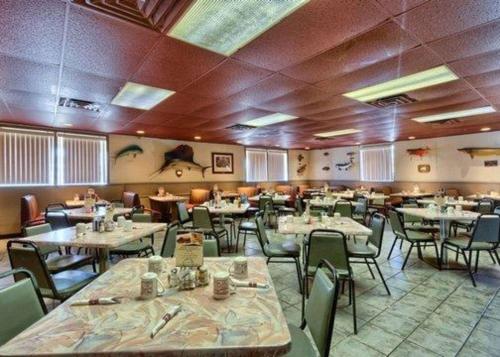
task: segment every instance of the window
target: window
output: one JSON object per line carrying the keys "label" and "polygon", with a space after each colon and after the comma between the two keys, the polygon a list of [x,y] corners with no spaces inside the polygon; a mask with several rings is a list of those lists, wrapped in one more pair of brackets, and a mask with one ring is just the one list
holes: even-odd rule
{"label": "window", "polygon": [[49,131],[31,130],[11,128],[0,128],[0,186],[29,186],[54,185],[54,133]]}
{"label": "window", "polygon": [[386,182],[390,182],[394,181],[394,145],[388,146],[381,146],[361,148],[360,153],[360,167],[361,181]]}
{"label": "window", "polygon": [[59,185],[70,185],[91,184],[98,185],[107,183],[107,144],[106,137],[102,136],[94,136],[64,133],[57,133],[57,139],[58,151],[57,155],[58,159],[57,181]]}
{"label": "window", "polygon": [[249,182],[276,181],[288,181],[288,166],[287,151],[277,150],[253,149],[246,149],[246,181]]}

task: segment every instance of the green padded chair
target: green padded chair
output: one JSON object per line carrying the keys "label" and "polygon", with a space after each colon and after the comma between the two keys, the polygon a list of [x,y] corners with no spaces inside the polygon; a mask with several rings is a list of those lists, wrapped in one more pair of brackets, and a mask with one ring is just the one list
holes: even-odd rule
{"label": "green padded chair", "polygon": [[228,250],[231,247],[229,234],[225,228],[220,226],[215,226],[213,222],[210,217],[209,208],[204,206],[197,206],[192,208],[193,224],[193,228],[197,231],[201,232],[206,236],[210,236],[214,238],[218,241],[219,253],[220,255],[220,239],[225,237],[227,242]]}
{"label": "green padded chair", "polygon": [[421,248],[429,244],[434,246],[436,254],[436,258],[438,265],[438,269],[441,270],[441,264],[436,241],[433,233],[431,233],[409,230],[404,227],[402,215],[394,210],[388,210],[389,218],[392,230],[395,236],[394,241],[392,245],[387,259],[390,259],[394,247],[398,239],[409,242],[410,244],[410,249],[409,249],[401,269],[404,270],[408,259],[414,246],[417,247],[419,259],[423,260]]}
{"label": "green padded chair", "polygon": [[[147,236],[142,238],[125,244],[118,247],[110,250],[110,255],[115,255],[127,257],[130,256],[143,256],[156,255],[153,247],[154,241],[154,234]],[[152,223],[152,218],[151,214],[145,213],[133,213],[132,218],[132,222],[148,223]],[[151,239],[151,243],[144,241],[144,239]]]}
{"label": "green padded chair", "polygon": [[277,213],[277,209],[275,208],[273,200],[271,196],[267,195],[261,195],[259,198],[259,212],[265,212],[264,218],[264,222],[269,226],[271,226],[272,218],[276,219]]}
{"label": "green padded chair", "polygon": [[[295,263],[300,291],[303,292],[302,282],[302,278],[300,262],[300,246],[292,241],[281,243],[271,243],[268,239],[264,223],[262,217],[262,213],[256,214],[256,222],[258,230],[258,234],[257,236],[263,253],[267,258],[267,265],[271,262],[276,263]],[[281,260],[274,260],[279,259]]]}
{"label": "green padded chair", "polygon": [[285,356],[290,357],[297,357],[316,356],[317,354],[310,340],[303,330],[308,326],[312,339],[321,357],[328,357],[329,355],[334,326],[338,296],[339,285],[335,269],[330,263],[325,260],[321,260],[317,268],[307,306],[305,307],[304,316],[300,328],[296,326],[289,324],[289,330],[291,335],[292,347],[291,351]]}
{"label": "green padded chair", "polygon": [[[88,265],[92,265],[94,273],[96,271],[95,260],[92,255],[70,254],[61,254],[59,247],[52,245],[42,245],[38,247],[41,254],[45,259],[47,266],[51,274],[52,273],[62,272],[61,271],[74,269]],[[24,236],[28,237],[40,234],[51,232],[51,225],[48,223],[42,225],[26,227],[24,229]],[[58,251],[58,255],[52,256],[48,255]]]}
{"label": "green padded chair", "polygon": [[351,259],[350,263],[366,263],[373,279],[375,279],[375,276],[369,264],[374,264],[381,279],[388,294],[391,295],[390,291],[383,276],[376,259],[380,256],[386,220],[384,216],[378,213],[374,213],[370,220],[370,227],[372,231],[372,235],[368,236],[366,243],[358,242],[350,239],[347,243],[347,248],[349,256]]}
{"label": "green padded chair", "polygon": [[[151,223],[153,222],[153,218],[151,214],[149,213],[134,213],[131,218],[133,222],[142,223]],[[151,240],[151,245],[154,246],[154,233],[150,235],[145,237],[143,237]]]}
{"label": "green padded chair", "polygon": [[352,213],[353,211],[351,202],[346,200],[338,200],[335,204],[334,208],[333,209],[333,214],[338,213],[340,213],[341,218],[342,217],[347,217],[352,218]]}
{"label": "green padded chair", "polygon": [[[84,287],[97,277],[97,273],[92,273],[80,270],[67,270],[54,274],[50,274],[47,266],[38,248],[34,242],[23,240],[12,240],[7,243],[7,248],[10,262],[12,269],[24,268],[30,271],[36,279],[42,296],[49,298],[63,301],[67,299]],[[16,275],[15,280],[17,281]]]}
{"label": "green padded chair", "polygon": [[[475,210],[482,215],[488,215],[494,212],[494,201],[491,199],[484,198],[479,201]],[[460,228],[465,229],[466,232],[471,232],[474,227],[475,221],[469,223],[465,222],[456,221],[452,221],[450,226],[452,227],[449,229],[454,231],[454,235],[457,236],[458,230]]]}
{"label": "green padded chair", "polygon": [[184,228],[192,228],[192,220],[187,209],[185,202],[177,201],[176,203],[180,225]]}
{"label": "green padded chair", "polygon": [[[430,225],[420,217],[415,216],[405,213],[404,212],[403,216],[403,221],[405,229],[415,231],[429,233],[437,234],[439,231],[439,227]],[[418,208],[418,203],[406,203],[401,206],[404,208]],[[401,248],[403,242],[401,240]],[[436,223],[439,225],[439,222]]]}
{"label": "green padded chair", "polygon": [[347,248],[347,243],[345,235],[340,231],[324,229],[317,229],[310,232],[308,240],[308,246],[306,258],[304,280],[305,296],[309,296],[308,278],[314,276],[317,270],[317,267],[322,260],[330,262],[335,268],[338,279],[344,282],[348,281],[349,304],[352,305],[354,334],[357,334],[355,287],[353,272],[351,268]]}
{"label": "green padded chair", "polygon": [[[472,233],[464,233],[444,241],[441,246],[441,259],[444,249],[449,249],[461,253],[465,261],[469,275],[474,286],[477,286],[471,269],[472,261],[472,253],[476,251],[476,257],[475,272],[477,272],[478,267],[479,255],[481,251],[485,251],[495,255],[499,264],[500,264],[500,259],[498,255],[497,249],[500,243],[500,217],[497,215],[481,215],[478,218],[474,226]],[[469,252],[469,259],[468,259],[465,252]]]}
{"label": "green padded chair", "polygon": [[362,224],[367,224],[365,223],[368,211],[368,199],[363,197],[357,199],[357,203],[354,207],[354,210],[352,216],[353,219]]}
{"label": "green padded chair", "polygon": [[25,269],[14,269],[0,274],[0,279],[6,278],[15,275],[17,281],[0,291],[0,314],[4,323],[0,324],[0,346],[23,331],[41,318],[48,312],[39,290],[35,279],[31,272]]}
{"label": "green padded chair", "polygon": [[257,226],[255,221],[249,221],[251,220],[246,221],[240,220],[240,222],[238,228],[238,232],[236,238],[236,243],[235,252],[238,253],[240,233],[244,233],[243,242],[243,251],[244,251],[246,243],[247,234],[250,234],[257,235]]}

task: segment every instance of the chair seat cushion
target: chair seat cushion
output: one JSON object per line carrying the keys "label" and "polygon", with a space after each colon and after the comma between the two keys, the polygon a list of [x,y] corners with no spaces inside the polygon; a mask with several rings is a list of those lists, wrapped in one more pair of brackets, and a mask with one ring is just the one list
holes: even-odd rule
{"label": "chair seat cushion", "polygon": [[[52,275],[52,279],[57,290],[59,294],[64,298],[69,297],[88,284],[99,275],[97,274],[79,270],[68,270]],[[48,297],[54,297],[52,291],[45,289],[41,289],[42,295]]]}
{"label": "chair seat cushion", "polygon": [[239,226],[239,230],[250,231],[256,231],[257,229],[256,223],[255,222],[247,221],[245,222],[241,222]]}
{"label": "chair seat cushion", "polygon": [[[445,243],[449,245],[455,246],[459,248],[464,249],[468,248],[471,237],[468,235],[466,235],[461,234],[456,237],[448,239]],[[473,242],[471,245],[470,249],[473,250],[489,250],[493,248],[493,244],[486,242]]]}
{"label": "chair seat cushion", "polygon": [[193,227],[193,223],[192,221],[188,221],[184,223],[182,223],[182,227],[185,228],[191,228]]}
{"label": "chair seat cushion", "polygon": [[438,233],[440,229],[438,228],[440,227],[435,227],[427,225],[419,224],[405,224],[405,228],[408,232],[408,230],[421,232],[430,233]]}
{"label": "chair seat cushion", "polygon": [[433,241],[434,239],[433,235],[429,233],[425,232],[410,230],[406,230],[406,233],[409,241]]}
{"label": "chair seat cushion", "polygon": [[92,263],[93,259],[92,255],[72,255],[66,254],[68,255],[60,255],[52,257],[46,260],[49,271],[53,273],[62,271],[62,270],[75,268]]}
{"label": "chair seat cushion", "polygon": [[266,256],[281,257],[300,257],[300,246],[293,242],[285,242],[283,243],[269,243],[264,246],[264,251]]}
{"label": "chair seat cushion", "polygon": [[312,356],[316,356],[317,354],[312,345],[310,340],[303,330],[296,326],[289,324],[288,326],[290,333],[291,337],[292,345],[291,351],[284,356],[291,357],[299,357]]}
{"label": "chair seat cushion", "polygon": [[112,254],[121,254],[125,255],[130,254],[130,255],[137,254],[147,249],[151,249],[152,248],[150,244],[143,241],[137,240],[120,246],[114,249],[111,249],[110,252]]}
{"label": "chair seat cushion", "polygon": [[368,245],[364,243],[359,242],[355,243],[351,240],[350,239],[347,243],[347,248],[349,256],[354,257],[375,257],[376,255],[376,251]]}

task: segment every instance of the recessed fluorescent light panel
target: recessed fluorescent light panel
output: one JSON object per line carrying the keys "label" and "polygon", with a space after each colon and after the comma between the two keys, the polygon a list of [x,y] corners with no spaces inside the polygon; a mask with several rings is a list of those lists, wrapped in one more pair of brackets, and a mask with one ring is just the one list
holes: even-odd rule
{"label": "recessed fluorescent light panel", "polygon": [[169,32],[169,36],[194,45],[228,56],[247,44],[310,0],[288,0],[284,1],[278,0],[246,0],[242,1],[212,0],[199,0],[194,2],[181,18]]}
{"label": "recessed fluorescent light panel", "polygon": [[299,117],[280,113],[275,113],[273,114],[272,114],[261,117],[244,122],[243,124],[250,126],[257,127],[265,126],[296,119]]}
{"label": "recessed fluorescent light panel", "polygon": [[314,136],[321,137],[331,137],[347,135],[353,134],[361,132],[361,130],[355,129],[343,129],[345,130],[340,130],[328,132],[326,132],[314,134]]}
{"label": "recessed fluorescent light panel", "polygon": [[117,95],[114,98],[111,103],[118,106],[134,108],[145,110],[149,110],[161,102],[175,93],[176,92],[165,89],[148,86],[131,82],[127,82]]}
{"label": "recessed fluorescent light panel", "polygon": [[453,73],[448,67],[444,65],[403,77],[347,93],[343,94],[346,97],[363,102],[369,102],[374,100],[408,92],[458,79],[458,76]]}
{"label": "recessed fluorescent light panel", "polygon": [[412,118],[412,120],[422,123],[439,121],[451,119],[461,118],[465,117],[491,113],[495,112],[494,108],[490,106],[481,107],[477,108],[464,110],[460,111],[450,112],[433,115]]}

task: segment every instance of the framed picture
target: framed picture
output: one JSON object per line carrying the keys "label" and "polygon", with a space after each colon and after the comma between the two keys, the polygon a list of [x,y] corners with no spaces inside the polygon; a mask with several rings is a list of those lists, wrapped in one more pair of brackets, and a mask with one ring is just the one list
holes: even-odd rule
{"label": "framed picture", "polygon": [[233,154],[231,153],[212,153],[212,172],[215,174],[234,174]]}

